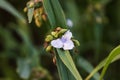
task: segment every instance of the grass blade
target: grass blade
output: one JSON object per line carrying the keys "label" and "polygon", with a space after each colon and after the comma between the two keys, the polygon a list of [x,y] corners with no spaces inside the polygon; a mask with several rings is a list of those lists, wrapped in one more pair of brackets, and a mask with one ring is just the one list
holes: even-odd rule
{"label": "grass blade", "polygon": [[107,58],[103,69],[100,77],[100,80],[102,80],[108,67],[113,59],[120,54],[120,46],[117,47],[111,51],[111,52]]}
{"label": "grass blade", "polygon": [[58,54],[56,54],[56,59],[57,67],[60,78],[60,80],[76,80],[74,77],[64,64],[61,60]]}
{"label": "grass blade", "polygon": [[75,78],[77,80],[82,80],[82,78],[79,74],[78,70],[77,70],[75,65],[69,52],[70,51],[63,51],[59,49],[57,49],[58,54],[60,58],[64,64],[71,72]]}
{"label": "grass blade", "polygon": [[43,0],[43,4],[44,8],[49,20],[51,27],[56,27],[56,22],[55,18],[52,7],[50,1],[51,0]]}
{"label": "grass blade", "polygon": [[0,8],[2,8],[9,12],[17,18],[24,22],[25,22],[25,19],[14,7],[5,0],[0,0]]}
{"label": "grass blade", "polygon": [[[79,56],[77,58],[77,63],[79,67],[83,68],[86,72],[90,73],[94,68],[87,60]],[[101,76],[99,75],[101,74],[97,73],[92,77],[96,80]]]}
{"label": "grass blade", "polygon": [[[104,67],[105,64],[107,59],[105,58],[104,60],[99,63],[96,67],[97,68],[93,68],[95,69],[87,76],[85,80],[90,80],[91,77],[103,67]],[[113,58],[115,59],[112,59],[111,63],[112,63],[120,59],[120,54],[117,56]],[[99,78],[98,77],[98,79],[99,79]]]}
{"label": "grass blade", "polygon": [[60,5],[58,0],[51,0],[51,2],[53,9],[55,17],[57,21],[57,26],[59,26],[65,28],[66,28],[66,21],[64,13],[61,7],[61,5]]}

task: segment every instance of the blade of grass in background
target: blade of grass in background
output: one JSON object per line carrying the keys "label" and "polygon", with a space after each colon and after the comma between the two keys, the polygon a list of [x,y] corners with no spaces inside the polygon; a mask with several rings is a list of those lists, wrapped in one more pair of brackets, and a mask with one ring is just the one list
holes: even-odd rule
{"label": "blade of grass in background", "polygon": [[[91,73],[92,71],[93,69],[94,71],[94,67],[85,59],[79,56],[77,58],[77,66],[83,68],[86,72]],[[97,72],[94,76],[93,74],[93,78],[96,80],[100,77],[100,74]]]}
{"label": "blade of grass in background", "polygon": [[98,62],[100,53],[101,46],[102,38],[102,26],[103,28],[102,24],[98,23],[96,23],[94,27],[94,32],[96,45],[95,43],[95,61]]}
{"label": "blade of grass in background", "polygon": [[[105,58],[104,60],[99,63],[96,67],[97,68],[93,68],[95,69],[87,76],[85,80],[90,80],[91,77],[103,67],[105,66],[107,59]],[[111,63],[112,63],[120,59],[120,53],[119,55],[114,57],[114,59],[112,59]],[[114,50],[118,48],[119,49],[120,47],[119,45],[118,47],[114,49]],[[100,78],[99,76],[98,79]],[[120,51],[120,50],[117,50],[119,51]]]}
{"label": "blade of grass in background", "polygon": [[102,80],[105,74],[107,69],[111,62],[115,57],[120,55],[120,46],[119,46],[114,49],[112,51],[107,58],[105,62],[105,64],[100,77],[100,80]]}
{"label": "blade of grass in background", "polygon": [[[31,41],[30,38],[27,33],[28,33],[25,29],[20,26],[18,26],[16,29],[16,25],[12,25],[12,29],[16,31],[19,36],[20,36],[23,41],[23,44],[19,45],[21,48],[22,53],[21,51],[22,56],[19,56],[17,59],[17,72],[21,78],[26,79],[28,79],[30,76],[32,69],[32,68],[36,67],[40,67],[40,60],[38,59],[40,59],[38,55],[39,55],[39,53],[34,46]],[[20,25],[22,24],[18,24]],[[24,27],[26,27],[25,25]]]}
{"label": "blade of grass in background", "polygon": [[[73,23],[73,28],[74,26],[77,27],[78,25],[79,22],[80,24],[80,20],[81,14],[78,10],[78,8],[75,2],[75,0],[65,0],[64,3],[65,3],[64,6],[66,7],[66,11],[65,9],[66,13],[65,11],[67,18],[67,19],[71,19]],[[79,35],[81,35],[80,33]],[[79,27],[80,27],[80,26],[79,25]]]}
{"label": "blade of grass in background", "polygon": [[9,12],[17,18],[24,22],[25,22],[25,19],[14,7],[5,0],[0,0],[0,8],[2,8]]}
{"label": "blade of grass in background", "polygon": [[20,36],[21,36],[23,40],[25,45],[29,48],[29,52],[27,56],[27,57],[31,58],[31,64],[34,66],[39,66],[40,63],[39,60],[40,62],[39,58],[38,54],[39,54],[37,50],[35,48],[30,39],[26,33],[27,32],[24,32],[21,28],[21,26],[18,30],[17,28],[16,30]]}

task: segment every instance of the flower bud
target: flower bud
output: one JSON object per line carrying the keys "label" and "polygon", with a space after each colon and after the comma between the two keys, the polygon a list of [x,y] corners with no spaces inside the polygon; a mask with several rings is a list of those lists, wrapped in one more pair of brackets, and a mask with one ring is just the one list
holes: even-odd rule
{"label": "flower bud", "polygon": [[59,31],[63,28],[59,27],[58,27],[54,30]]}
{"label": "flower bud", "polygon": [[43,13],[42,18],[45,22],[47,19],[47,18],[46,14],[44,14]]}
{"label": "flower bud", "polygon": [[34,2],[32,1],[28,3],[28,8],[33,8],[34,6]]}
{"label": "flower bud", "polygon": [[66,32],[68,30],[66,29],[61,29],[59,32],[59,34],[62,34]]}
{"label": "flower bud", "polygon": [[58,32],[54,32],[54,31],[50,33],[56,38],[58,37]]}
{"label": "flower bud", "polygon": [[46,49],[47,52],[50,52],[52,50],[52,46],[48,46]]}
{"label": "flower bud", "polygon": [[39,14],[34,12],[34,18],[38,18],[39,16]]}
{"label": "flower bud", "polygon": [[98,16],[96,18],[96,22],[101,24],[102,22],[102,17]]}
{"label": "flower bud", "polygon": [[53,40],[53,36],[51,35],[47,35],[47,37],[45,39],[46,42],[51,42],[49,41]]}
{"label": "flower bud", "polygon": [[101,5],[103,4],[97,3],[96,2],[95,7],[97,10],[101,10],[103,6]]}
{"label": "flower bud", "polygon": [[48,42],[44,42],[44,45],[43,43],[44,48],[47,48],[48,44]]}
{"label": "flower bud", "polygon": [[80,46],[80,44],[78,40],[72,39],[73,43],[74,41],[75,46]]}
{"label": "flower bud", "polygon": [[43,24],[41,22],[37,17],[35,20],[35,24],[39,27]]}
{"label": "flower bud", "polygon": [[26,6],[23,10],[25,12],[29,11],[28,10]]}
{"label": "flower bud", "polygon": [[54,55],[53,60],[53,62],[56,66],[56,57]]}
{"label": "flower bud", "polygon": [[35,3],[42,2],[42,0],[34,0]]}
{"label": "flower bud", "polygon": [[44,8],[42,7],[40,8],[39,9],[39,13],[42,15],[44,11]]}

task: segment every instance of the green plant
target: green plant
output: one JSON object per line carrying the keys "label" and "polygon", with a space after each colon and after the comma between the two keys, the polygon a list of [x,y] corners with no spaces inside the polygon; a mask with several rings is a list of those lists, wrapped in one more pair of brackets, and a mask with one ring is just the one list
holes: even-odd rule
{"label": "green plant", "polygon": [[[15,16],[17,22],[15,23],[12,22],[7,25],[10,28],[3,28],[3,25],[1,25],[0,30],[0,35],[1,39],[0,40],[4,46],[4,50],[0,52],[0,56],[1,62],[0,67],[3,71],[4,79],[16,80],[21,80],[21,78],[27,80],[37,79],[38,80],[53,80],[56,76],[50,72],[48,67],[52,65],[56,66],[58,71],[59,77],[60,80],[85,80],[96,80],[100,80],[104,79],[105,74],[110,63],[112,63],[120,59],[120,46],[118,46],[111,51],[109,55],[98,64],[99,58],[103,59],[101,52],[102,54],[102,50],[104,51],[109,48],[110,49],[114,47],[108,44],[110,43],[103,43],[102,40],[103,36],[104,38],[103,31],[105,23],[107,23],[107,16],[105,16],[104,7],[111,1],[107,0],[100,0],[94,1],[90,0],[86,1],[87,7],[89,8],[85,8],[84,9],[82,5],[74,5],[78,2],[80,1],[74,0],[67,0],[61,5],[58,0],[29,0],[24,10],[27,14],[28,18],[28,24],[29,22],[31,26],[32,24],[32,20],[35,20],[35,25],[41,28],[39,28],[33,27],[35,26],[30,27],[25,23],[27,22],[20,12],[17,11],[9,2],[5,0],[1,0],[0,3],[0,7]],[[90,54],[91,56],[94,51],[94,59],[87,60],[87,59],[83,57],[84,50],[85,52]],[[9,61],[11,61],[12,58],[14,60],[16,65],[13,65],[11,68]],[[52,59],[48,60],[49,55],[52,55],[53,61],[54,65],[48,61],[52,60]],[[68,26],[67,21],[70,20],[72,25],[73,23],[75,27],[72,27],[73,25]],[[40,44],[35,44],[34,39],[36,37],[38,41],[39,40]],[[39,37],[35,34],[34,36],[31,34],[38,32],[36,33],[43,36],[39,39]],[[84,71],[81,70],[85,70],[89,75],[85,78]],[[117,31],[113,31],[113,29],[110,28],[106,30],[111,29],[112,35],[113,33],[117,33]],[[94,68],[95,65],[93,65],[89,62],[92,62],[99,65]],[[103,68],[101,75],[98,71]],[[14,34],[17,34],[17,40],[15,39]],[[119,38],[119,30],[118,28],[118,33],[116,36]],[[78,7],[82,10],[79,13]],[[44,56],[47,56],[47,59],[45,59],[44,60]],[[91,50],[95,50],[89,52],[89,48]],[[69,46],[65,47],[66,44],[71,46]],[[75,35],[76,36],[71,36],[71,34]],[[52,43],[52,42],[57,44],[58,45],[53,44]],[[77,40],[73,39],[75,38],[79,39]],[[86,40],[89,43],[85,43]],[[58,46],[59,42],[61,43],[60,46],[59,44]],[[47,60],[47,63],[43,63],[46,61]],[[108,40],[106,41],[112,41],[110,40],[106,39]],[[43,42],[44,44],[45,42],[44,47],[43,46]],[[50,54],[45,54],[47,53],[52,53]],[[76,54],[80,52],[80,54]],[[115,78],[113,77],[113,79],[117,79]],[[55,78],[55,80],[57,79],[59,78]],[[108,37],[108,34],[104,34],[107,35]],[[68,41],[69,43],[66,42]],[[1,47],[1,42],[0,45]],[[78,47],[76,48],[77,45]],[[78,49],[79,51],[76,50]]]}

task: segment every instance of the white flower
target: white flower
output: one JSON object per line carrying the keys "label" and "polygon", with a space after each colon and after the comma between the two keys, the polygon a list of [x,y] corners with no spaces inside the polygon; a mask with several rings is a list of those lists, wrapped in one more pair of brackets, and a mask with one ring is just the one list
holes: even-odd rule
{"label": "white flower", "polygon": [[73,27],[73,23],[71,19],[67,19],[67,24],[69,27]]}
{"label": "white flower", "polygon": [[51,45],[56,48],[63,48],[65,50],[70,50],[74,48],[74,44],[72,40],[71,41],[72,35],[72,33],[68,30],[62,37],[55,40],[51,41]]}

